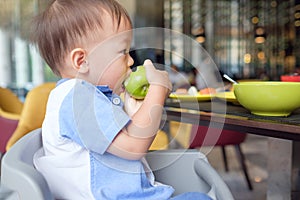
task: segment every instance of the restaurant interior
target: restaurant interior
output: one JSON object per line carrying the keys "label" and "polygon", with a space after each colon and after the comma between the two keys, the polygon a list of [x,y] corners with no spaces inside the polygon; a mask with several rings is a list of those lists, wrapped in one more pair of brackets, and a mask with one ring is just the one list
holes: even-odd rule
{"label": "restaurant interior", "polygon": [[[162,126],[150,150],[185,149],[196,149],[205,153],[211,165],[219,174],[231,190],[234,199],[241,200],[277,200],[300,199],[300,163],[296,152],[300,152],[300,104],[284,116],[263,116],[254,114],[236,97],[238,88],[233,86],[245,82],[283,82],[283,76],[295,77],[294,82],[300,82],[300,0],[134,0],[118,0],[126,9],[132,21],[136,36],[133,41],[130,53],[134,60],[134,66],[141,65],[148,57],[154,62],[156,67],[161,67],[174,75],[173,90],[166,102]],[[1,58],[0,73],[0,158],[4,156],[15,143],[24,135],[41,126],[47,99],[50,91],[55,87],[55,82],[60,79],[53,74],[34,46],[30,42],[30,24],[32,17],[45,8],[49,0],[0,0],[0,54]],[[195,88],[197,96],[206,89],[214,89],[214,98],[209,95],[186,97],[193,92],[191,88]],[[211,143],[208,138],[199,136],[199,132],[208,132],[216,129],[218,133]],[[234,83],[223,77],[224,73],[239,83]],[[11,93],[17,97],[9,100],[9,105],[5,101]],[[196,82],[199,71],[204,82]],[[217,98],[220,87],[224,93]],[[197,109],[192,108],[191,103],[197,103]],[[280,96],[298,93],[288,92]],[[12,121],[1,122],[6,118]],[[184,91],[182,98],[179,91]],[[31,116],[34,109],[33,121]],[[259,94],[250,94],[254,97]]]}

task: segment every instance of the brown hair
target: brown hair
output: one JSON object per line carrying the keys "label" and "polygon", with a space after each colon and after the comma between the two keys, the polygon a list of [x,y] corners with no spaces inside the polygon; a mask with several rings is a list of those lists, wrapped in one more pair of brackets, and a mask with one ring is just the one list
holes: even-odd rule
{"label": "brown hair", "polygon": [[36,44],[41,55],[56,75],[60,76],[59,69],[64,63],[65,56],[73,49],[84,43],[84,38],[91,37],[98,31],[101,30],[103,23],[101,17],[104,11],[108,12],[112,17],[113,21],[116,21],[118,26],[115,28],[118,29],[122,18],[125,19],[125,23],[131,23],[130,19],[126,11],[119,3],[114,0],[53,0],[43,12],[34,19],[33,24],[32,42]]}

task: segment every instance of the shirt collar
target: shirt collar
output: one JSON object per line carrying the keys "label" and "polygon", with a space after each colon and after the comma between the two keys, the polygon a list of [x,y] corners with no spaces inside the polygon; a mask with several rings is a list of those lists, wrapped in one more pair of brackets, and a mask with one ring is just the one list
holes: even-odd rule
{"label": "shirt collar", "polygon": [[[99,85],[94,87],[98,88],[96,89],[100,91],[111,100],[111,99],[113,95],[113,91],[106,85]],[[56,84],[56,86],[57,86],[71,79],[69,78],[62,78],[64,79],[60,79]]]}

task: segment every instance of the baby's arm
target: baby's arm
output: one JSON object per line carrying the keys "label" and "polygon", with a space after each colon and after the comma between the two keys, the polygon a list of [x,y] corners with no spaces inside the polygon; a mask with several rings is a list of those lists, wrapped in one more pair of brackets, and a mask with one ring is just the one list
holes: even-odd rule
{"label": "baby's arm", "polygon": [[[167,95],[171,89],[171,84],[169,80],[167,72],[163,71],[156,70],[150,60],[146,60],[144,63],[146,70],[147,78],[150,85],[148,92],[143,102],[140,107],[133,115],[131,119],[131,123],[118,134],[108,149],[108,152],[123,158],[132,160],[139,159],[144,156],[151,144],[158,130],[161,120],[163,107],[165,99]],[[126,107],[126,101],[125,104]]]}

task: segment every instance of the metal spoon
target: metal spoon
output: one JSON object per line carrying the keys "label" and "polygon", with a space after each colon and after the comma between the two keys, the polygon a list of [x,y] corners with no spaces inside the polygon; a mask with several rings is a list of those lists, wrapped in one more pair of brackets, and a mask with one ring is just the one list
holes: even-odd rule
{"label": "metal spoon", "polygon": [[223,77],[230,81],[230,82],[234,84],[238,84],[238,82],[237,82],[231,78],[226,74],[223,74]]}

